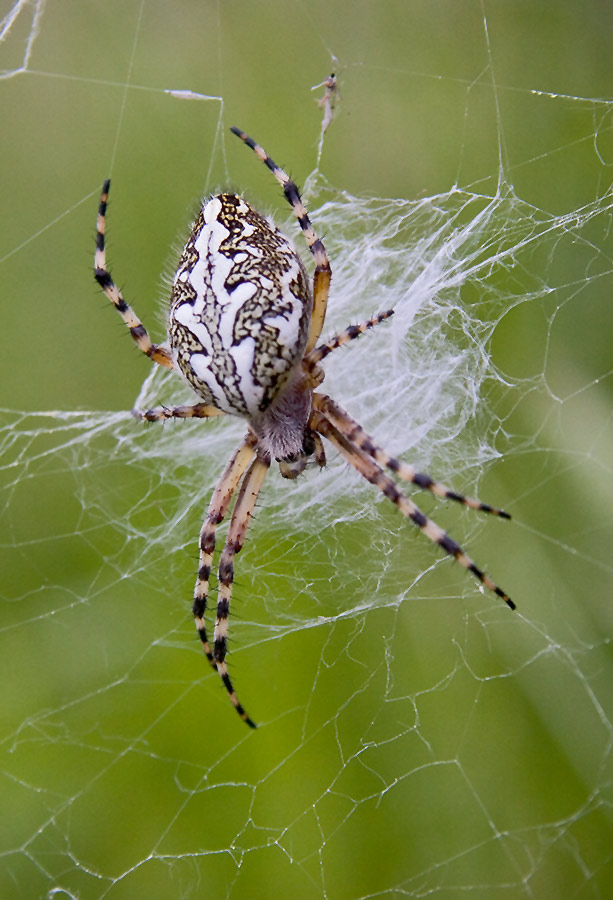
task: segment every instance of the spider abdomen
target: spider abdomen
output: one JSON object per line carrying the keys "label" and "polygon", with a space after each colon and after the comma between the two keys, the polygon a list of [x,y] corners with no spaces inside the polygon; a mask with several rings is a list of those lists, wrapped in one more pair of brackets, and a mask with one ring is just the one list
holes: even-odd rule
{"label": "spider abdomen", "polygon": [[181,371],[191,386],[204,401],[228,413],[251,418],[266,410],[285,385],[304,353],[312,310],[312,295],[303,265],[292,245],[268,220],[235,194],[222,194],[211,199],[201,209],[182,254],[174,280],[170,303],[169,334],[171,348]]}

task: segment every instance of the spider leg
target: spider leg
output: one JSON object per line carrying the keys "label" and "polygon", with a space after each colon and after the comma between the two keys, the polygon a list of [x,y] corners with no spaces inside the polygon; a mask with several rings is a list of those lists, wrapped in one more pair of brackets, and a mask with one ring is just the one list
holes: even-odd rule
{"label": "spider leg", "polygon": [[114,282],[106,264],[105,241],[106,215],[110,182],[108,178],[103,184],[97,219],[96,247],[94,265],[94,277],[105,294],[115,307],[123,319],[139,349],[154,362],[165,367],[173,369],[175,365],[169,350],[163,346],[152,343],[150,336],[133,310],[125,301],[119,289]]}
{"label": "spider leg", "polygon": [[270,465],[269,461],[256,456],[244,477],[232,516],[225,545],[221,556],[219,568],[219,587],[216,622],[214,636],[214,663],[233,704],[241,718],[251,727],[256,728],[255,724],[248,716],[238,699],[229,676],[225,660],[227,649],[228,620],[234,575],[234,557],[243,547],[248,526],[262,485]]}
{"label": "spider leg", "polygon": [[211,665],[215,668],[215,661],[209,645],[204,617],[206,611],[209,588],[209,581],[216,538],[216,528],[223,520],[227,512],[233,495],[247,467],[254,457],[256,438],[249,433],[232,455],[216,487],[210,502],[207,514],[202,526],[199,541],[200,554],[198,574],[194,590],[194,597],[192,610],[196,627],[206,656]]}
{"label": "spider leg", "polygon": [[326,342],[317,346],[307,354],[305,361],[312,368],[318,364],[333,351],[361,335],[371,328],[383,321],[389,318],[394,314],[394,310],[391,309],[377,314],[365,322],[355,325],[350,325],[343,331],[335,335]]}
{"label": "spider leg", "polygon": [[193,405],[184,405],[168,408],[163,408],[144,410],[133,409],[132,414],[135,418],[145,420],[149,422],[154,422],[166,420],[172,418],[205,418],[224,415],[223,411],[213,406],[207,405],[203,403],[198,403]]}
{"label": "spider leg", "polygon": [[401,479],[444,499],[453,500],[471,508],[507,519],[511,518],[509,513],[453,491],[424,473],[418,471],[414,466],[397,459],[375,444],[373,440],[356,421],[329,396],[321,394],[314,394],[313,403],[351,444],[358,447],[364,454],[373,458],[376,462],[392,471]]}
{"label": "spider leg", "polygon": [[361,475],[374,485],[408,518],[432,541],[437,544],[469,571],[485,586],[506,602],[511,609],[515,609],[515,605],[506,593],[500,588],[480,569],[457,543],[442,529],[424,515],[414,502],[400,491],[395,483],[380,467],[374,459],[358,446],[350,441],[323,412],[315,410],[312,414],[309,423],[310,427],[324,435],[340,451],[343,456]]}
{"label": "spider leg", "polygon": [[301,228],[308,247],[316,264],[313,281],[313,309],[306,349],[307,354],[314,347],[321,333],[325,319],[331,274],[330,263],[323,243],[314,230],[296,184],[288,176],[268,155],[265,150],[244,132],[234,126],[229,129],[254,151],[259,158],[271,171],[281,186],[285,196],[292,208]]}
{"label": "spider leg", "polygon": [[324,447],[320,435],[313,430],[312,435],[315,447],[314,455],[316,463],[320,468],[324,468],[326,465],[326,456]]}

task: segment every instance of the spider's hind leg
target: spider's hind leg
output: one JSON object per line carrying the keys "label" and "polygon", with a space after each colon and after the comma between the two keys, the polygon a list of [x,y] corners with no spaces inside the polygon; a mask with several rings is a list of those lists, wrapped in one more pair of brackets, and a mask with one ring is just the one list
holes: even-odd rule
{"label": "spider's hind leg", "polygon": [[258,157],[269,169],[282,187],[285,196],[292,208],[300,226],[309,249],[314,258],[315,266],[313,281],[313,309],[306,347],[307,353],[314,347],[321,333],[325,319],[331,274],[330,263],[323,243],[315,231],[296,185],[284,171],[268,155],[265,150],[244,132],[235,127],[229,129],[255,152]]}
{"label": "spider's hind leg", "polygon": [[154,362],[167,368],[173,369],[175,365],[170,352],[166,347],[153,343],[147,331],[132,308],[128,305],[107,268],[105,240],[107,204],[110,187],[110,179],[106,179],[103,185],[99,205],[96,228],[96,246],[94,264],[94,277],[105,294],[118,311],[129,330],[133,339],[141,351]]}

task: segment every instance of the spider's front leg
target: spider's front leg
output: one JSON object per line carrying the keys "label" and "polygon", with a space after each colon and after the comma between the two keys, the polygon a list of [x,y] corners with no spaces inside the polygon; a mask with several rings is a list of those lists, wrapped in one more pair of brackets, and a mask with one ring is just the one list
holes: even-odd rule
{"label": "spider's front leg", "polygon": [[234,574],[234,557],[243,547],[248,526],[261,488],[270,464],[268,460],[256,456],[243,480],[232,516],[226,541],[221,557],[219,569],[219,587],[216,622],[215,626],[213,659],[225,687],[240,717],[251,727],[256,728],[255,724],[249,717],[239,701],[229,676],[225,660],[227,649],[228,620]]}
{"label": "spider's front leg", "polygon": [[404,481],[411,483],[420,489],[429,491],[440,498],[452,500],[471,508],[507,519],[511,518],[510,514],[503,510],[452,490],[415,467],[392,456],[376,444],[367,432],[338,404],[325,394],[314,394],[314,407],[323,412],[326,417],[351,444],[357,447],[365,454],[373,458],[378,464],[387,468]]}
{"label": "spider's front leg", "polygon": [[314,409],[309,424],[332,443],[346,460],[367,480],[380,490],[384,495],[434,543],[438,545],[478,579],[478,581],[503,600],[511,609],[515,609],[515,604],[505,592],[484,572],[479,568],[456,541],[434,522],[422,513],[418,506],[408,497],[399,490],[395,483],[380,467],[374,456],[358,444],[351,441],[337,426],[331,417],[323,409],[324,404],[319,400],[320,409]]}
{"label": "spider's front leg", "polygon": [[231,457],[217,485],[210,502],[208,512],[201,529],[199,541],[200,554],[198,576],[195,584],[193,605],[192,609],[197,630],[207,658],[214,668],[215,663],[206,632],[205,615],[209,590],[209,582],[216,539],[216,529],[225,517],[234,493],[244,473],[254,456],[256,439],[249,433]]}

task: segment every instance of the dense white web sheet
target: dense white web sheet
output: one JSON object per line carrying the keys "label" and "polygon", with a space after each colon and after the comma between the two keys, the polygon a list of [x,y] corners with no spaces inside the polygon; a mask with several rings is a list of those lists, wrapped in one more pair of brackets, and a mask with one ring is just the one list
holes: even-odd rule
{"label": "dense white web sheet", "polygon": [[[493,85],[491,111],[497,157],[486,178],[461,178],[472,148],[469,82],[463,83],[466,119],[456,160],[457,184],[402,200],[345,191],[360,154],[345,160],[346,180],[326,169],[327,143],[359,116],[363,69],[385,104],[391,86],[415,71],[379,57],[397,22],[341,63],[335,117],[331,123],[309,93],[318,76],[296,78],[304,94],[292,101],[310,113],[311,168],[303,193],[332,260],[333,283],[326,334],[392,306],[395,318],[329,359],[325,388],[386,447],[456,487],[513,512],[510,524],[416,498],[519,603],[515,616],[433,548],[330,452],[329,468],[288,484],[272,473],[246,549],[238,560],[230,661],[241,699],[261,726],[253,736],[239,721],[202,657],[189,614],[199,524],[220,470],[244,429],[239,421],[181,422],[143,428],[127,412],[43,410],[10,401],[1,426],[4,708],[0,764],[4,802],[0,895],[90,897],[369,897],[605,897],[611,886],[611,472],[610,359],[606,353],[611,264],[609,169],[610,105],[592,95],[549,90],[549,83],[499,82],[488,6],[473,4],[483,21],[480,43]],[[116,41],[125,40],[127,68],[114,75],[125,95],[108,126],[112,164],[131,147],[132,129],[164,97],[169,121],[204,115],[213,138],[199,165],[207,188],[217,176],[275,198],[275,184],[245,149],[240,176],[227,139],[228,105],[235,87],[212,88],[200,102],[184,103],[174,71],[135,85],[134,67],[155,50],[164,26],[161,4],[137,2]],[[67,304],[64,279],[44,299],[73,342],[80,339],[75,303],[91,306],[91,323],[113,316],[86,281],[98,190],[92,175],[78,198],[62,174],[67,203],[46,221],[18,222],[0,253],[0,277],[25,310],[41,300],[38,280],[24,287],[19,262],[35,248],[39,258],[83,256]],[[9,4],[0,27],[9,92],[31,77],[48,86],[60,74],[74,80],[98,104],[86,58],[45,60],[47,44],[75,5]],[[524,114],[538,117],[544,99],[563,108],[561,120],[582,109],[583,132],[535,147],[519,164],[508,159],[514,112],[498,103],[502,89],[518,93]],[[593,184],[577,183],[572,205],[524,198],[521,189],[524,168],[550,167],[575,143],[589,150]],[[109,243],[111,268],[121,284],[134,290],[137,237],[121,224],[130,214],[126,179],[113,185]],[[138,408],[190,401],[174,376],[155,370],[132,392]],[[213,58],[228,83],[237,23],[211,4]],[[292,9],[311,53],[334,50],[331,23],[297,3]],[[105,374],[84,370],[110,384],[132,346],[117,338],[104,346]],[[90,223],[78,249],[58,234],[61,221]],[[143,288],[130,300],[156,338],[160,326],[143,307]],[[269,135],[252,132],[278,162],[301,174],[280,152]],[[109,21],[81,22],[84,45]],[[170,191],[169,170],[144,179]],[[442,61],[436,76],[451,88],[457,81]],[[92,355],[105,339],[93,323]],[[250,35],[256,50],[268,45],[265,33]],[[8,344],[24,340],[21,317]],[[301,240],[289,213],[283,230]],[[273,90],[257,98],[275,107]]]}

